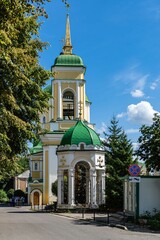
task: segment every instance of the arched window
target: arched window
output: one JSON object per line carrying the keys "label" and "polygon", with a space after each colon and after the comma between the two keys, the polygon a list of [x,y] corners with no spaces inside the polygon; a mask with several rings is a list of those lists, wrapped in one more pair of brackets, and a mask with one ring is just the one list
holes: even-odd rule
{"label": "arched window", "polygon": [[47,117],[43,116],[43,124],[46,123],[46,118]]}
{"label": "arched window", "polygon": [[35,163],[34,166],[34,170],[38,170],[38,163]]}
{"label": "arched window", "polygon": [[63,95],[63,119],[73,120],[74,118],[74,94],[72,92],[68,91],[66,91]]}
{"label": "arched window", "polygon": [[84,150],[84,144],[81,143],[80,146],[80,150]]}

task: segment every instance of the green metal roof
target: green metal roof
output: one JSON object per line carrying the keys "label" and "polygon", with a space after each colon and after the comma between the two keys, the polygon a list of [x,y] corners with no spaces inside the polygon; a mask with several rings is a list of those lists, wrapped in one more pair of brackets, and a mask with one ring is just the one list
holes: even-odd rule
{"label": "green metal roof", "polygon": [[50,93],[48,94],[52,95],[52,87],[53,86],[49,85],[45,87],[44,90],[44,91]]}
{"label": "green metal roof", "polygon": [[60,145],[70,145],[74,144],[78,145],[79,143],[83,142],[87,145],[102,145],[102,144],[99,137],[95,131],[89,127],[83,122],[80,119],[76,124],[76,125],[72,127],[68,130],[67,131],[64,135],[61,141]]}
{"label": "green metal roof", "polygon": [[43,151],[43,149],[41,141],[40,141],[37,145],[31,148],[30,149],[30,153],[32,154],[37,153]]}
{"label": "green metal roof", "polygon": [[60,55],[55,59],[54,66],[79,66],[84,67],[83,60],[82,61],[81,57],[78,56],[73,54],[69,55],[65,54],[62,54]]}

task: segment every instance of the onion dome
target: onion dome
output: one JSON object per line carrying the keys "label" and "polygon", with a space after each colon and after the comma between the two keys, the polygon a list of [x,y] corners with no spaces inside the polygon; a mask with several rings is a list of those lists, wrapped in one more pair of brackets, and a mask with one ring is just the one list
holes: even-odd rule
{"label": "onion dome", "polygon": [[84,67],[83,60],[79,56],[72,54],[70,55],[62,54],[60,55],[55,59],[54,66],[69,66],[74,67],[72,66]]}
{"label": "onion dome", "polygon": [[67,130],[62,139],[60,145],[64,145],[62,146],[69,145],[78,145],[78,144],[83,142],[84,143],[87,145],[92,145],[96,146],[97,145],[101,146],[102,144],[100,139],[97,133],[92,129],[86,125],[83,121],[79,120],[76,124],[76,125],[72,127],[68,130]]}
{"label": "onion dome", "polygon": [[85,67],[82,60],[79,56],[72,53],[72,47],[71,38],[70,27],[69,16],[67,13],[66,27],[65,40],[62,53],[56,58],[53,66],[60,67],[58,66],[73,67]]}

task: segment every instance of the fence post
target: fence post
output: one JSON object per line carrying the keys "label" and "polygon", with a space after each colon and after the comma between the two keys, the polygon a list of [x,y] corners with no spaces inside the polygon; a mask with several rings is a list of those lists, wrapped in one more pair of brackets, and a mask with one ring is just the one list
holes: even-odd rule
{"label": "fence post", "polygon": [[108,207],[107,212],[107,222],[109,225],[110,221],[110,216],[109,218],[110,211]]}

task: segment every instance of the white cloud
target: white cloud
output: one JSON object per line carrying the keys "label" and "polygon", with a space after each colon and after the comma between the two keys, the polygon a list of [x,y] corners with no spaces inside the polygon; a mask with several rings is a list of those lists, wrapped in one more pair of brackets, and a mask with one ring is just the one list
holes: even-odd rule
{"label": "white cloud", "polygon": [[116,75],[115,80],[117,81],[121,81],[126,85],[128,85],[128,89],[124,92],[130,92],[130,94],[134,97],[140,97],[144,96],[144,95],[143,91],[147,80],[148,80],[149,76],[149,74],[144,74],[138,70],[139,65],[134,65]]}
{"label": "white cloud", "polygon": [[134,65],[132,66],[127,69],[126,69],[115,76],[115,80],[120,81],[122,81],[127,84],[138,80],[142,75],[137,71],[138,65]]}
{"label": "white cloud", "polygon": [[153,82],[152,83],[150,87],[151,90],[155,90],[157,88],[158,84],[160,81],[160,76],[158,76],[156,80]]}
{"label": "white cloud", "polygon": [[153,108],[149,102],[145,101],[141,101],[140,103],[136,104],[132,104],[128,106],[127,112],[128,120],[131,121],[137,122],[143,124],[150,124],[152,121],[154,113],[158,112],[157,111],[153,109]]}
{"label": "white cloud", "polygon": [[128,120],[134,122],[138,123],[139,124],[151,124],[154,115],[157,111],[153,109],[152,105],[148,102],[146,101],[142,101],[137,104],[132,104],[127,107],[127,112],[125,113],[118,114],[119,118],[121,118],[125,116],[127,116]]}
{"label": "white cloud", "polygon": [[128,134],[129,133],[130,134],[134,133],[138,133],[139,131],[139,129],[135,129],[131,128],[132,129],[128,129],[124,131]]}
{"label": "white cloud", "polygon": [[101,135],[102,134],[107,131],[107,126],[103,121],[101,124],[101,127],[97,129],[96,130],[97,133]]}
{"label": "white cloud", "polygon": [[119,114],[115,117],[119,118],[122,118],[128,114],[123,112]]}
{"label": "white cloud", "polygon": [[132,97],[139,98],[139,97],[143,97],[144,95],[143,91],[137,89],[135,90],[134,90],[130,92]]}
{"label": "white cloud", "polygon": [[134,151],[138,149],[139,145],[139,143],[135,142],[132,143],[133,149]]}
{"label": "white cloud", "polygon": [[141,90],[143,89],[147,80],[149,76],[149,74],[145,74],[147,75],[140,75],[142,76],[138,79],[137,80],[136,85],[135,83],[135,88],[137,88]]}

